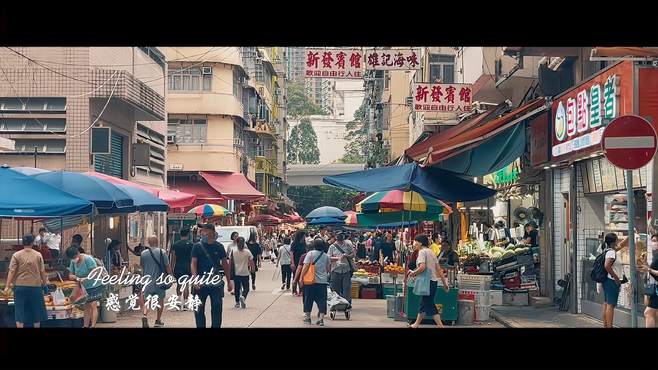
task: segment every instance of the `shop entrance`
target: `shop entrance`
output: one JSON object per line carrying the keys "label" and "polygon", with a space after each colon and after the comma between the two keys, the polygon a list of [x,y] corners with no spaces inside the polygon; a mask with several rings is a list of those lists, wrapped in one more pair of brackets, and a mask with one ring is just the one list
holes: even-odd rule
{"label": "shop entrance", "polygon": [[561,258],[560,265],[561,276],[557,277],[561,279],[566,273],[571,272],[570,267],[571,263],[570,262],[571,238],[571,222],[570,201],[568,193],[563,193],[562,216],[561,218],[562,222],[561,229],[563,233],[561,253],[560,254]]}

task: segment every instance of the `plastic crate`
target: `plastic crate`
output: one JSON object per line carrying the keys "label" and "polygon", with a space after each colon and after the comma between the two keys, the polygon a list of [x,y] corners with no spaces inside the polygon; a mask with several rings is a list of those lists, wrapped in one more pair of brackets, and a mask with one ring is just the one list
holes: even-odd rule
{"label": "plastic crate", "polygon": [[[478,290],[459,289],[459,296],[473,296],[475,301],[475,306],[486,305],[490,305],[491,299],[490,291]],[[502,295],[501,298],[502,300]]]}
{"label": "plastic crate", "polygon": [[492,277],[489,275],[478,275],[462,274],[458,274],[457,278],[458,282],[458,287],[465,290],[488,291],[490,290],[491,283]]}
{"label": "plastic crate", "polygon": [[360,298],[363,299],[377,299],[377,290],[374,288],[363,288],[362,290],[361,288]]}
{"label": "plastic crate", "polygon": [[491,290],[490,293],[490,301],[491,305],[502,305],[502,290]]}
{"label": "plastic crate", "polygon": [[476,305],[475,308],[475,321],[489,321],[490,317],[491,307],[491,305]]}

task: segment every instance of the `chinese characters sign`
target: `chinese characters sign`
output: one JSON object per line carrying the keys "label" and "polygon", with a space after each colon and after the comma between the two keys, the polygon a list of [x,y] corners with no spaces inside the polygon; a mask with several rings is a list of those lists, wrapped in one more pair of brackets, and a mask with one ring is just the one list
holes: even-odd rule
{"label": "chinese characters sign", "polygon": [[440,84],[418,83],[413,85],[413,89],[412,93],[414,110],[421,112],[440,112],[459,113],[470,112],[472,108],[472,84]]}
{"label": "chinese characters sign", "polygon": [[419,57],[420,53],[418,50],[410,49],[367,49],[365,56],[365,65],[367,70],[416,70],[421,68]]}
{"label": "chinese characters sign", "polygon": [[552,125],[551,155],[553,159],[564,160],[577,159],[600,150],[601,139],[603,131],[609,122],[619,116],[633,111],[633,62],[622,62],[602,71],[588,80],[557,97],[553,102],[551,111]]}
{"label": "chinese characters sign", "polygon": [[350,79],[359,79],[363,78],[364,62],[363,51],[350,49],[307,49],[305,62],[306,68],[305,76],[308,78],[327,78]]}

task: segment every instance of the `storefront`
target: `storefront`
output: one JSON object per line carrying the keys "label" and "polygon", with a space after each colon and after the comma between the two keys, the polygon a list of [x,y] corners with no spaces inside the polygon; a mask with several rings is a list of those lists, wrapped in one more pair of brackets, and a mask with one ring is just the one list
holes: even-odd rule
{"label": "storefront", "polygon": [[[571,290],[567,296],[569,311],[587,314],[596,318],[601,317],[603,297],[589,277],[593,263],[604,235],[610,231],[626,237],[628,224],[627,203],[633,200],[636,212],[635,224],[638,256],[646,249],[647,219],[647,192],[651,193],[651,165],[633,172],[634,200],[626,199],[625,172],[615,167],[602,155],[600,142],[603,131],[609,122],[622,115],[635,114],[642,116],[657,124],[653,118],[658,116],[658,103],[654,100],[658,93],[658,85],[654,84],[658,75],[658,69],[627,61],[610,66],[577,86],[554,98],[551,106],[550,123],[540,122],[531,126],[532,136],[531,149],[532,165],[544,169],[547,188],[542,194],[544,204],[550,205],[547,214],[550,220],[541,230],[553,247],[550,252],[553,296],[562,297],[563,289],[557,282],[570,274]],[[627,284],[622,288],[615,318],[615,326],[630,326],[630,304],[632,297],[631,287]],[[641,326],[643,278],[639,278],[637,306]],[[621,253],[626,276],[631,274],[627,249]],[[541,146],[541,138],[547,139],[550,134],[550,150]]]}

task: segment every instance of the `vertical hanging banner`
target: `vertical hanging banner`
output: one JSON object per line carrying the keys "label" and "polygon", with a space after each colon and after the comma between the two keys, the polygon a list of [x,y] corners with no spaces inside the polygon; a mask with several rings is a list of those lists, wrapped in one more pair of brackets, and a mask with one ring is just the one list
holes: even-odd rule
{"label": "vertical hanging banner", "polygon": [[363,51],[354,49],[306,49],[306,67],[305,76],[308,78],[326,78],[349,79],[363,79],[364,62]]}
{"label": "vertical hanging banner", "polygon": [[461,113],[472,111],[472,84],[444,84],[414,83],[412,93],[414,110],[421,112],[429,112],[433,111]]}
{"label": "vertical hanging banner", "polygon": [[367,49],[364,58],[367,71],[368,70],[417,70],[421,68],[420,61],[420,50],[416,49]]}

